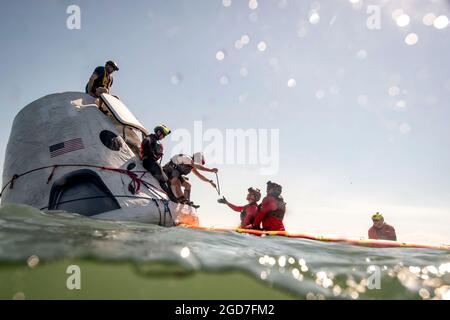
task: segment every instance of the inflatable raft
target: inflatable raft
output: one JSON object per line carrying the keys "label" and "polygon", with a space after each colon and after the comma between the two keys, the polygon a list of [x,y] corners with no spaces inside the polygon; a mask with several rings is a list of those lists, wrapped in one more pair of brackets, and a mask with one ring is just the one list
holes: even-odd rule
{"label": "inflatable raft", "polygon": [[257,236],[279,236],[283,237],[305,239],[317,241],[337,243],[366,247],[377,248],[413,248],[426,249],[445,250],[450,251],[450,245],[437,245],[417,244],[401,242],[397,241],[361,239],[355,239],[332,237],[315,236],[304,234],[289,233],[285,231],[263,231],[248,229],[243,229],[239,228],[233,229],[217,228],[186,225],[180,225],[182,227],[213,232],[233,232],[249,234]]}

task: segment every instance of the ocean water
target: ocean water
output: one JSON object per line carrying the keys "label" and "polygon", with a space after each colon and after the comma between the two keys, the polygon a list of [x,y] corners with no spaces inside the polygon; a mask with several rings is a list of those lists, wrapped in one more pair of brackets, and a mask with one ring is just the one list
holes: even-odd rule
{"label": "ocean water", "polygon": [[[379,249],[280,237],[260,237],[232,232],[217,232],[194,230],[180,227],[170,228],[127,222],[101,221],[65,212],[44,212],[24,205],[8,205],[0,209],[0,299],[78,299],[87,298],[108,299],[113,298],[132,299],[450,299],[450,252],[438,250],[399,248]],[[67,284],[71,275],[69,266],[78,266],[80,273],[80,289],[74,289]]]}

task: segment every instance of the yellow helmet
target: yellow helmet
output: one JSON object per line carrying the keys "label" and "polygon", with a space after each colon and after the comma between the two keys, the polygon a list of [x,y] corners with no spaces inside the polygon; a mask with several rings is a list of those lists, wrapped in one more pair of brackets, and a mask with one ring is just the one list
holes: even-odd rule
{"label": "yellow helmet", "polygon": [[159,125],[154,128],[154,132],[157,133],[159,131],[161,131],[162,132],[164,136],[166,136],[171,133],[170,129],[167,126],[163,125]]}
{"label": "yellow helmet", "polygon": [[376,212],[376,213],[372,215],[372,220],[382,220],[384,219],[383,215],[378,212]]}

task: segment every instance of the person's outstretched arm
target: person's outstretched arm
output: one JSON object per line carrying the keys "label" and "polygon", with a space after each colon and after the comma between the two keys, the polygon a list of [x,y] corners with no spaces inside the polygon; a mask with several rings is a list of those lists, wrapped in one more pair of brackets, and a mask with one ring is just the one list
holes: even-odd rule
{"label": "person's outstretched arm", "polygon": [[216,173],[218,172],[218,169],[216,168],[209,168],[199,164],[197,164],[193,162],[192,163],[193,168],[197,169],[197,170]]}
{"label": "person's outstretched arm", "polygon": [[238,206],[233,204],[229,202],[228,201],[225,197],[220,198],[222,199],[218,199],[218,203],[226,204],[229,207],[233,210],[239,212],[243,211],[245,208],[245,206]]}
{"label": "person's outstretched arm", "polygon": [[234,211],[239,212],[243,211],[245,208],[245,206],[238,206],[228,202],[226,204]]}
{"label": "person's outstretched arm", "polygon": [[200,173],[198,171],[195,167],[193,167],[192,172],[194,174],[201,180],[209,183],[215,188],[216,188],[216,186],[213,181],[204,176]]}

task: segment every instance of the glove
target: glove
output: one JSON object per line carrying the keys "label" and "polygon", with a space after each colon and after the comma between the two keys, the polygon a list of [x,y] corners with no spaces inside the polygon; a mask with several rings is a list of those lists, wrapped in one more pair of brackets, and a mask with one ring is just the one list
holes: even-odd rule
{"label": "glove", "polygon": [[218,198],[217,202],[223,204],[227,204],[228,202],[225,197],[223,197],[219,199]]}

